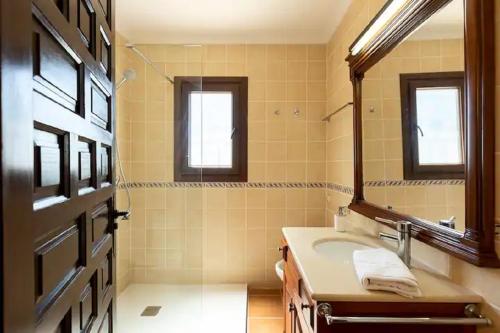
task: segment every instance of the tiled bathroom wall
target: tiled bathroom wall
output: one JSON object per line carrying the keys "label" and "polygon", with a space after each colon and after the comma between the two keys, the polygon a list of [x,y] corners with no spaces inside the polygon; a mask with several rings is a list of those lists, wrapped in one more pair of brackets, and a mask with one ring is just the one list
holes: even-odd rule
{"label": "tiled bathroom wall", "polygon": [[[218,45],[190,48],[175,46],[141,46],[142,50],[170,75],[248,75],[250,80],[249,123],[249,184],[244,187],[221,187],[191,188],[181,184],[172,184],[172,87],[128,51],[118,50],[138,72],[138,78],[119,91],[118,141],[131,148],[126,160],[126,172],[137,187],[133,189],[134,213],[129,225],[130,231],[120,231],[119,245],[122,249],[130,238],[130,256],[119,251],[118,277],[128,282],[210,281],[219,282],[246,282],[260,286],[277,286],[273,265],[279,256],[276,250],[282,225],[322,226],[339,207],[351,202],[353,181],[353,140],[352,108],[335,115],[325,127],[318,119],[352,100],[352,86],[349,80],[349,70],[345,59],[349,46],[384,4],[385,0],[353,0],[347,14],[327,45]],[[414,256],[436,270],[483,296],[485,300],[483,311],[496,322],[500,322],[500,297],[495,287],[500,279],[500,271],[493,269],[478,268],[414,240]],[[353,212],[350,216],[352,227],[362,232],[373,234],[379,230],[380,225]],[[500,119],[500,57],[496,58],[496,114]],[[500,55],[500,1],[496,1],[496,53]],[[496,221],[500,223],[500,168],[496,167],[497,206]],[[311,188],[307,183],[323,182],[326,188]],[[500,141],[497,139],[496,162],[500,166]],[[480,333],[492,333],[499,328],[482,328]],[[429,60],[426,66],[437,66],[437,60]],[[119,203],[123,204],[123,190],[118,193]],[[287,182],[298,183],[299,188],[287,186]],[[297,107],[301,112],[296,119],[293,112]],[[271,188],[270,182],[277,182],[277,188]],[[128,121],[120,120],[122,111]],[[500,138],[500,125],[496,136]]]}
{"label": "tiled bathroom wall", "polygon": [[[131,101],[125,91],[120,89],[116,95],[116,134],[122,166],[125,172],[130,171],[130,105]],[[129,223],[121,223],[117,233],[117,282],[118,292],[121,292],[129,283],[131,276],[131,263],[130,259],[131,245],[131,228]],[[118,47],[116,49],[116,79],[118,83],[121,80],[123,71],[131,65],[131,60],[124,47],[125,41],[121,35],[116,34],[115,38],[115,42]],[[127,203],[126,196],[124,191],[118,191],[116,198],[116,208],[120,210],[127,210]],[[116,171],[119,176],[119,168],[117,163]]]}
{"label": "tiled bathroom wall", "polygon": [[[344,60],[347,55],[348,49],[353,41],[386,2],[382,0],[354,0],[342,22],[327,46],[327,113],[352,100],[352,87],[349,77],[348,65]],[[500,320],[500,295],[497,290],[496,286],[500,280],[500,271],[496,269],[480,268],[461,261],[417,241],[413,241],[413,256],[427,264],[430,268],[447,275],[454,281],[482,295],[484,299],[483,312],[494,320],[498,326],[487,328],[482,328],[477,332],[486,333],[492,333],[499,330],[498,324]],[[353,162],[352,111],[344,111],[333,117],[327,128],[327,182],[333,182],[352,189],[353,183]],[[375,235],[381,228],[379,224],[353,212],[350,216],[351,227],[365,233]],[[351,201],[353,195],[327,189],[327,214],[332,214],[339,206],[346,205]],[[500,155],[500,141],[497,139],[496,150],[496,222],[500,223]],[[496,56],[496,124],[500,123],[500,57]],[[496,55],[500,54],[500,1],[495,1],[496,25]],[[500,138],[500,126],[497,126],[497,138]],[[497,242],[497,252],[500,252],[500,238]]]}
{"label": "tiled bathroom wall", "polygon": [[131,248],[130,281],[137,282],[213,283],[228,282],[245,282],[258,287],[277,286],[279,282],[274,271],[274,264],[281,257],[278,250],[282,226],[325,226],[325,123],[321,122],[326,106],[326,70],[325,45],[208,45],[204,46],[140,45],[139,49],[153,61],[156,67],[170,76],[249,76],[249,182],[245,184],[207,184],[202,188],[185,183],[173,183],[173,87],[129,50],[122,49],[132,61],[129,65],[137,71],[138,78],[121,89],[128,101],[130,120],[130,153],[127,173],[132,184],[133,210],[131,221]]}
{"label": "tiled bathroom wall", "polygon": [[[401,123],[400,74],[409,73],[464,71],[464,52],[463,39],[431,40],[410,40],[399,45],[367,72],[363,81],[363,172],[365,183],[365,196],[369,201],[385,207],[389,206],[398,211],[435,222],[455,216],[456,230],[465,231],[465,186],[463,180],[422,182],[403,182],[403,153]],[[380,182],[391,182],[391,185],[380,186]]]}

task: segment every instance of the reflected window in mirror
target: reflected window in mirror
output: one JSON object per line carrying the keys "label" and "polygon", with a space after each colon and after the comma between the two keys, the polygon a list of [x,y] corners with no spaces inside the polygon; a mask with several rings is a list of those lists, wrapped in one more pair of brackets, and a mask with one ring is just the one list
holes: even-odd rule
{"label": "reflected window in mirror", "polygon": [[[350,209],[371,219],[381,218],[410,221],[416,228],[413,237],[476,265],[498,267],[500,262],[495,251],[494,234],[494,188],[489,180],[494,178],[494,85],[494,54],[491,47],[494,42],[494,16],[493,1],[433,0],[406,0],[399,11],[374,35],[366,36],[388,7],[383,8],[352,44],[348,58],[354,97],[354,194]],[[428,123],[440,123],[442,118],[451,118],[439,130],[446,133],[444,142],[430,141],[440,151],[447,150],[445,154],[415,155],[425,167],[445,161],[445,168],[464,159],[467,169],[463,178],[453,179],[443,176],[436,179],[405,179],[403,169],[403,117],[406,112],[402,110],[400,74],[423,73],[442,73],[454,71],[465,72],[466,102],[461,104],[463,111],[458,108],[457,85],[439,85],[428,87],[416,87],[414,93],[415,117],[421,117],[413,123],[420,126],[425,139],[443,135],[432,128],[423,128]],[[423,139],[416,136],[416,143],[429,150]],[[443,114],[430,113],[429,103],[433,109],[446,110]],[[367,41],[360,47],[356,44],[362,40]],[[464,112],[463,120],[457,109]],[[417,126],[413,134],[420,132]]]}
{"label": "reflected window in mirror", "polygon": [[246,182],[247,178],[247,129],[248,81],[246,77],[202,77],[176,77],[174,98],[175,112],[175,152],[174,177],[175,181]]}
{"label": "reflected window in mirror", "polygon": [[366,201],[392,211],[414,217],[430,225],[441,225],[461,231],[465,231],[465,202],[464,141],[465,133],[464,76],[465,70],[463,2],[454,0],[435,14],[364,73],[361,92],[362,114],[361,118],[363,171],[363,196]]}
{"label": "reflected window in mirror", "polygon": [[400,74],[403,146],[404,179],[409,180],[442,179],[464,179],[464,72],[436,72],[433,73]]}

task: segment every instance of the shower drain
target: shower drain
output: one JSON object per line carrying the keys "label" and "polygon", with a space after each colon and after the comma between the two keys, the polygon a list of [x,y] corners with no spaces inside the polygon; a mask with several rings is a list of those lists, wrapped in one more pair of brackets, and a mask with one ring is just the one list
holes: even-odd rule
{"label": "shower drain", "polygon": [[161,308],[161,306],[147,306],[143,311],[141,314],[141,316],[148,317],[152,317],[157,316]]}

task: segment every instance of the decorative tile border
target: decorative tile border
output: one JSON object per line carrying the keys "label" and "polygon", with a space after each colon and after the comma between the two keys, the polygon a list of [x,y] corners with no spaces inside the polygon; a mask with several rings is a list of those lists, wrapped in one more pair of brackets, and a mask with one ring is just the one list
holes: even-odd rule
{"label": "decorative tile border", "polygon": [[365,181],[363,186],[370,187],[382,187],[389,186],[393,187],[402,186],[415,186],[438,185],[464,185],[466,180],[456,179],[454,180],[387,180]]}
{"label": "decorative tile border", "polygon": [[327,189],[342,193],[352,195],[354,195],[354,188],[349,186],[333,183],[327,183],[326,186]]}
{"label": "decorative tile border", "polygon": [[[235,182],[129,182],[127,184],[129,189],[150,188],[243,188],[266,189],[289,189],[312,188],[319,189],[324,188],[346,194],[353,195],[354,191],[353,187],[335,183],[315,182],[249,182],[247,183],[243,182],[239,183]],[[388,181],[368,181],[364,182],[364,186],[369,187],[383,187],[388,186],[392,187],[413,186],[438,185],[461,185],[465,184],[465,180],[390,180]],[[118,184],[118,189],[125,189],[125,184]]]}
{"label": "decorative tile border", "polygon": [[[273,189],[292,188],[325,188],[327,184],[320,182],[314,182],[310,183],[304,182],[272,182],[268,183],[264,182],[237,183],[227,182],[129,182],[127,184],[128,188],[134,189],[143,188],[269,188]],[[123,183],[118,185],[118,189],[123,189],[127,186]]]}

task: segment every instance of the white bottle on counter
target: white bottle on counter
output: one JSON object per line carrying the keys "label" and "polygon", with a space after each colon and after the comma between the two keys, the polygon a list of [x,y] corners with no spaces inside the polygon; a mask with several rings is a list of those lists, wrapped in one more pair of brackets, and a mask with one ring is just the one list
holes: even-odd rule
{"label": "white bottle on counter", "polygon": [[349,212],[349,211],[348,207],[342,206],[338,208],[338,213],[334,215],[334,227],[335,231],[340,232],[345,232],[347,229],[348,220],[347,216]]}

